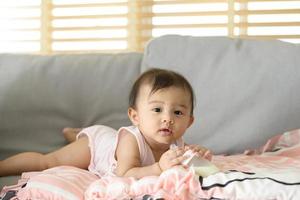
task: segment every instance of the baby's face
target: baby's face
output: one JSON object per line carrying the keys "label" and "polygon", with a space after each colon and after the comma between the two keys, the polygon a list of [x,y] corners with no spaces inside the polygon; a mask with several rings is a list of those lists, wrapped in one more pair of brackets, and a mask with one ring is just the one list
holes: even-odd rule
{"label": "baby's face", "polygon": [[133,120],[134,124],[139,127],[147,142],[152,148],[163,146],[167,147],[172,143],[183,135],[188,127],[192,124],[193,120],[193,116],[191,116],[191,95],[184,88],[176,87],[172,87],[161,89],[151,94],[151,87],[148,85],[143,85],[140,89],[139,94],[137,99],[136,112],[136,120]]}

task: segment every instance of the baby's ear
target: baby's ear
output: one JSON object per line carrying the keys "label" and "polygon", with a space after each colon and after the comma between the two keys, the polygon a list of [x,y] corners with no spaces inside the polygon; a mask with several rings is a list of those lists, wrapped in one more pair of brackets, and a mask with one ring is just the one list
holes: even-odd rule
{"label": "baby's ear", "polygon": [[189,127],[193,124],[194,120],[194,116],[190,116],[190,119],[188,127]]}
{"label": "baby's ear", "polygon": [[130,107],[128,109],[128,115],[133,125],[137,126],[139,123],[138,113],[137,112],[134,108]]}

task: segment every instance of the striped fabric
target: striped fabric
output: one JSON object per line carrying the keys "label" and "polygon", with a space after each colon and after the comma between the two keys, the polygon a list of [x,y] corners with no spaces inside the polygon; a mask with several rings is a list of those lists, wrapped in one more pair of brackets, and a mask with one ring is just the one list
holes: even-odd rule
{"label": "striped fabric", "polygon": [[[93,174],[87,171],[73,167],[62,166],[46,170],[42,172],[24,173],[21,178],[27,181],[27,185],[19,190],[15,199],[22,200],[44,200],[48,199],[59,200],[79,200],[84,199],[91,200],[114,199],[142,199],[149,197],[156,199],[162,198],[168,200],[216,199],[275,199],[279,200],[294,199],[300,200],[300,129],[272,137],[262,148],[251,151],[247,151],[243,154],[227,156],[219,155],[213,157],[212,161],[221,171],[207,177],[199,177],[194,174],[193,170],[189,170],[179,167],[175,167],[165,171],[159,176],[148,176],[138,180],[131,177],[112,177],[108,176],[100,178]],[[8,188],[18,191],[13,187],[7,187],[2,191],[0,197]]]}
{"label": "striped fabric", "polygon": [[17,196],[20,200],[25,199],[31,199],[33,200],[38,199],[44,199],[67,200],[77,200],[84,199],[84,192],[90,184],[99,178],[86,170],[68,166],[63,166],[61,167],[57,167],[46,170],[40,173],[35,174],[31,177],[27,183],[26,187],[22,188],[18,193]]}

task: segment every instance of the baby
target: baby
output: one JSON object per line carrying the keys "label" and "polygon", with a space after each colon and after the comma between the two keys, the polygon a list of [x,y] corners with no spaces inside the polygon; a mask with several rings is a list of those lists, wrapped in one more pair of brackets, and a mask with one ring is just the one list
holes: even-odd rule
{"label": "baby", "polygon": [[[133,126],[126,127],[122,127],[117,131],[107,126],[97,125],[81,129],[64,129],[65,136],[71,143],[53,152],[47,154],[43,154],[32,152],[21,153],[6,159],[0,162],[0,176],[19,174],[26,171],[38,171],[61,165],[69,165],[88,170],[100,176],[112,175],[115,176],[129,176],[137,178],[153,175],[159,175],[164,171],[176,165],[181,165],[186,158],[183,154],[188,150],[193,151],[196,156],[211,160],[211,152],[205,148],[198,145],[189,145],[184,143],[183,136],[186,131],[193,123],[194,94],[191,86],[187,80],[181,75],[172,71],[160,69],[150,69],[142,74],[135,82],[130,92],[128,114]],[[169,148],[172,144],[177,146],[177,148]]]}

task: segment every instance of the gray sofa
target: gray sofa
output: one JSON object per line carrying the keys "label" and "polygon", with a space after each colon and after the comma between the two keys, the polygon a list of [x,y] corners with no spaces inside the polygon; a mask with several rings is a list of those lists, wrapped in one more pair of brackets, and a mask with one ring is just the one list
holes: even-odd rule
{"label": "gray sofa", "polygon": [[[265,143],[267,139],[277,134],[300,127],[300,46],[277,41],[264,41],[233,39],[222,37],[197,37],[169,35],[151,40],[143,53],[95,54],[52,55],[48,56],[34,55],[0,54],[0,159],[25,151],[37,151],[46,153],[66,144],[60,131],[65,127],[84,127],[96,124],[103,124],[116,128],[130,124],[127,115],[127,98],[132,83],[141,72],[151,67],[172,69],[181,73],[191,82],[196,94],[195,122],[186,134],[186,141],[190,143],[198,143],[209,147],[217,154],[227,154],[240,153],[247,149],[256,148]],[[14,184],[18,177],[1,177],[0,186]]]}

